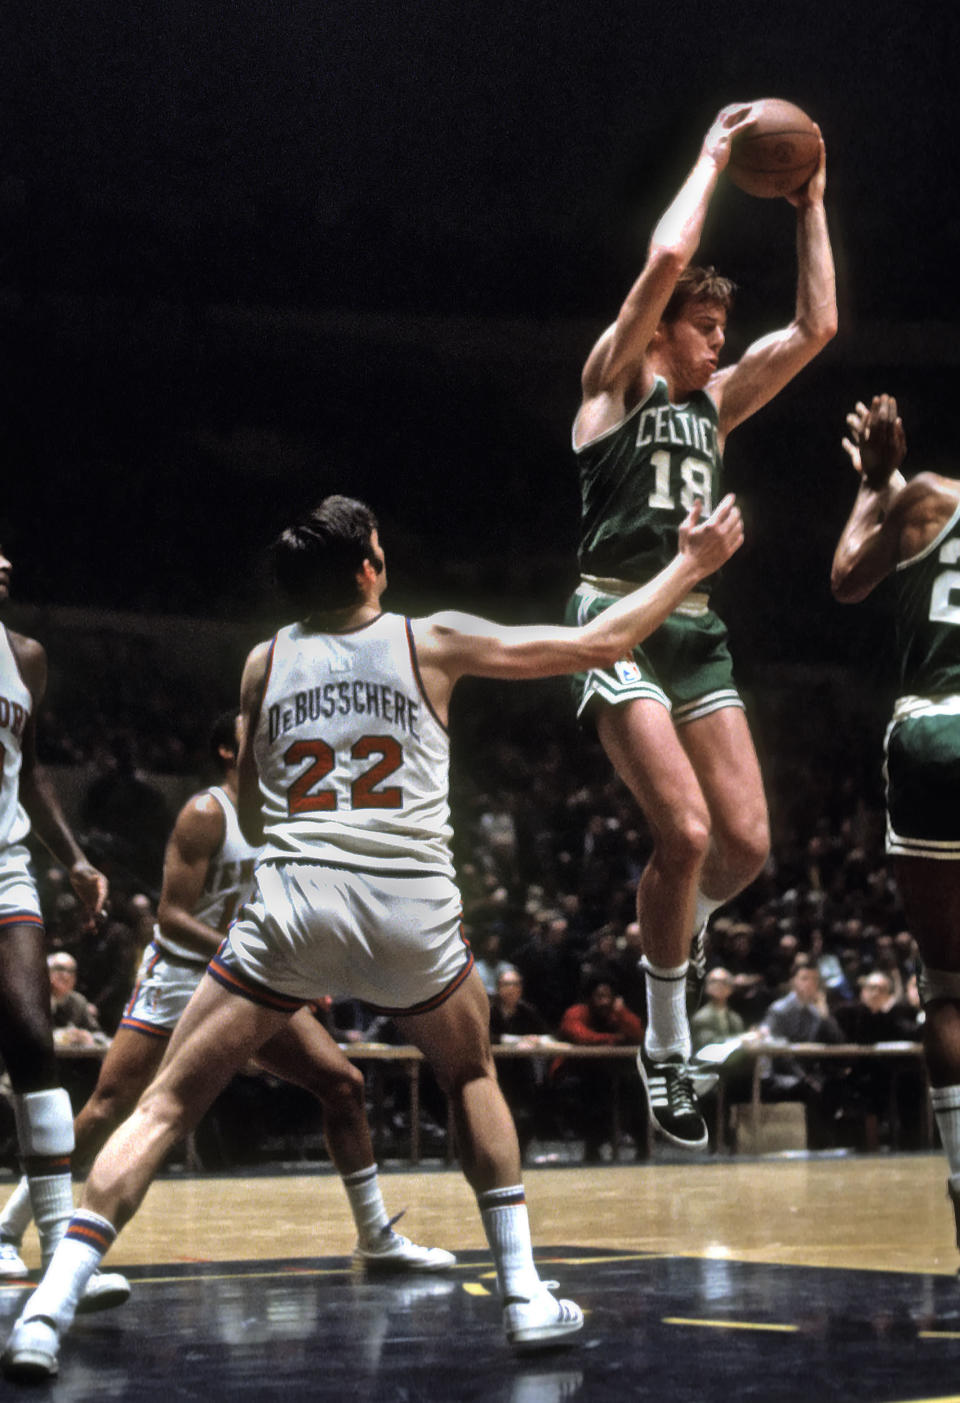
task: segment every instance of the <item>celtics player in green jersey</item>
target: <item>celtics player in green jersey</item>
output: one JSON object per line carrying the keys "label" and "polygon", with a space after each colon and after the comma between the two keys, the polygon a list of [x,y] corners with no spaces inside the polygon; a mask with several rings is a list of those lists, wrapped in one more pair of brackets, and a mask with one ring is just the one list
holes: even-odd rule
{"label": "celtics player in green jersey", "polygon": [[899,665],[898,695],[884,744],[888,851],[891,856],[908,923],[924,962],[919,984],[925,1013],[923,1038],[934,1112],[949,1167],[948,1188],[954,1207],[960,1248],[960,805],[960,531],[960,482],[923,471],[907,481],[900,470],[907,446],[895,399],[885,395],[874,398],[869,409],[861,402],[848,418],[850,433],[843,444],[860,476],[859,490],[835,553],[830,584],[840,602],[859,602],[886,576],[893,575],[896,642]]}
{"label": "celtics player in green jersey", "polygon": [[[719,368],[733,285],[710,269],[691,267],[711,197],[730,155],[731,143],[753,121],[751,104],[734,104],[721,110],[704,139],[698,159],[653,232],[645,265],[612,324],[591,350],[582,375],[582,403],[572,432],[582,491],[581,582],[569,605],[569,620],[584,622],[660,569],[676,548],[677,528],[694,499],[709,513],[717,499],[725,436],[780,391],[835,334],[837,319],[833,262],[824,208],[825,153],[808,184],[787,198],[796,210],[798,274],[795,315],[789,325],[753,343],[738,363]],[[760,771],[741,700],[734,686],[724,625],[710,609],[708,581],[637,651],[611,668],[591,671],[578,679],[579,712],[593,720],[603,747],[645,814],[655,846],[636,891],[648,1000],[648,1026],[638,1063],[653,1127],[680,1148],[702,1149],[708,1138],[689,1072],[690,1040],[685,991],[692,940],[696,952],[711,913],[752,881],[768,855],[768,820]]]}

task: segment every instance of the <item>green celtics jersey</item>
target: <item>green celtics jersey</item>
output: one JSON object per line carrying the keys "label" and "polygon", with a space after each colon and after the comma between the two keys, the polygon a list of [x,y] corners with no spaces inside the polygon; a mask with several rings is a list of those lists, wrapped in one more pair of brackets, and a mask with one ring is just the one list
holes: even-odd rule
{"label": "green celtics jersey", "polygon": [[658,376],[649,394],[616,426],[578,450],[582,506],[582,518],[579,560],[581,571],[588,576],[643,582],[655,575],[675,555],[678,529],[696,498],[703,498],[704,515],[711,513],[718,499],[721,459],[718,443],[718,413],[715,403],[705,391],[697,391],[681,406],[670,402],[666,382]]}
{"label": "green celtics jersey", "polygon": [[960,692],[960,509],[959,505],[950,520],[933,541],[920,554],[898,564],[895,574],[895,606],[901,695],[929,696]]}

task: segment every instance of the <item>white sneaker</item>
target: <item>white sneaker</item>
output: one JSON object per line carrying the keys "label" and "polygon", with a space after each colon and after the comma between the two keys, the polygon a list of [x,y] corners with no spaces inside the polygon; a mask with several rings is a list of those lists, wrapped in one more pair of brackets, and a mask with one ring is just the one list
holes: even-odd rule
{"label": "white sneaker", "polygon": [[0,1278],[8,1278],[24,1276],[28,1275],[28,1268],[20,1256],[18,1245],[11,1241],[0,1239]]}
{"label": "white sneaker", "polygon": [[456,1256],[443,1249],[421,1246],[388,1228],[381,1236],[375,1246],[367,1247],[358,1244],[354,1252],[354,1259],[357,1264],[372,1270],[437,1272],[449,1270],[456,1264]]}
{"label": "white sneaker", "polygon": [[58,1358],[59,1340],[58,1333],[52,1322],[45,1317],[35,1317],[28,1319],[20,1319],[15,1324],[6,1348],[0,1361],[4,1374],[9,1378],[24,1381],[35,1381],[56,1376],[58,1372]]}
{"label": "white sneaker", "polygon": [[529,1300],[513,1300],[504,1307],[503,1314],[504,1326],[508,1341],[515,1350],[522,1352],[546,1348],[559,1343],[582,1328],[585,1319],[581,1310],[573,1301],[556,1298],[543,1286],[538,1294]]}
{"label": "white sneaker", "polygon": [[77,1306],[77,1314],[87,1314],[117,1307],[124,1304],[132,1293],[129,1281],[119,1273],[108,1273],[95,1271],[90,1278]]}

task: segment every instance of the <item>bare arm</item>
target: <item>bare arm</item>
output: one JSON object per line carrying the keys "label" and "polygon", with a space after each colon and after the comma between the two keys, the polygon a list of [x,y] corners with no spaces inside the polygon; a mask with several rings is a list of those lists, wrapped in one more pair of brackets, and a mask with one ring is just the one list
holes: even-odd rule
{"label": "bare arm", "polygon": [[445,717],[450,694],[459,677],[467,675],[512,679],[526,679],[556,675],[613,664],[655,630],[700,580],[720,567],[743,542],[742,518],[733,497],[728,494],[707,521],[701,524],[699,500],[680,529],[678,554],[653,580],[620,600],[583,627],[538,626],[507,627],[465,614],[439,614],[418,622],[415,631],[421,673],[432,705],[441,717]]}
{"label": "bare arm", "polygon": [[831,586],[834,596],[841,602],[860,602],[894,568],[900,556],[904,508],[910,506],[905,479],[899,470],[906,453],[906,442],[895,399],[887,396],[874,397],[870,409],[860,402],[847,418],[849,436],[844,438],[843,446],[860,478],[857,496],[836,548],[831,571]]}
{"label": "bare arm", "polygon": [[225,833],[225,821],[221,805],[210,794],[200,794],[190,799],[180,812],[165,851],[162,886],[158,907],[158,923],[163,934],[204,956],[214,955],[222,937],[217,930],[196,918],[193,913],[203,893],[211,861],[222,845]]}
{"label": "bare arm", "polygon": [[264,835],[259,778],[253,747],[253,742],[260,711],[270,655],[270,643],[262,643],[252,650],[245,664],[241,685],[240,740],[238,755],[238,816],[241,830],[247,842],[256,847],[263,846]]}
{"label": "bare arm", "polygon": [[[750,105],[734,104],[722,109],[705,137],[698,159],[652,234],[645,266],[628,294],[613,325],[599,338],[586,362],[582,378],[583,402],[579,425],[584,441],[602,430],[610,413],[617,419],[622,416],[625,397],[630,388],[642,395],[653,375],[644,368],[644,358],[678,278],[697,250],[710,199],[715,189],[719,173],[727,164],[734,135],[749,124]],[[612,404],[603,402],[610,396]]]}
{"label": "bare arm", "polygon": [[22,736],[22,757],[18,796],[30,819],[33,832],[62,866],[67,869],[76,895],[91,914],[97,914],[103,909],[108,893],[108,879],[88,861],[81,850],[65,817],[54,789],[36,756],[36,714],[46,692],[47,668],[45,650],[34,640],[10,632],[9,637],[18,667],[33,700],[33,707]]}
{"label": "bare arm", "polygon": [[750,346],[736,366],[726,368],[713,377],[710,388],[719,405],[721,439],[773,397],[836,335],[838,319],[834,267],[824,204],[826,175],[825,150],[821,139],[820,165],[803,190],[787,198],[796,206],[798,275],[795,314],[789,326],[760,339]]}

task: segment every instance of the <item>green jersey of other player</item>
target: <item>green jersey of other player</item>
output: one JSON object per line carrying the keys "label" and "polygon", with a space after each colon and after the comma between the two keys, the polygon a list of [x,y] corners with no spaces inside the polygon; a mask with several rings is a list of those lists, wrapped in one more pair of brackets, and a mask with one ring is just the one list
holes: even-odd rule
{"label": "green jersey of other player", "polygon": [[682,404],[671,403],[665,378],[657,376],[648,395],[616,426],[577,449],[582,503],[582,525],[579,559],[581,573],[592,578],[644,582],[658,572],[676,553],[678,527],[698,497],[703,502],[703,517],[709,515],[720,496],[721,455],[718,440],[718,410],[712,397],[705,390],[695,390]]}
{"label": "green jersey of other player", "polygon": [[950,520],[921,553],[898,564],[895,571],[896,619],[901,695],[930,696],[960,693],[960,525],[960,509],[959,505]]}

